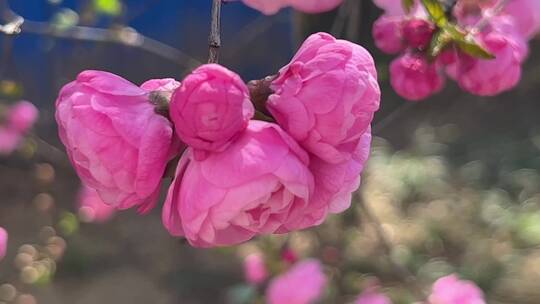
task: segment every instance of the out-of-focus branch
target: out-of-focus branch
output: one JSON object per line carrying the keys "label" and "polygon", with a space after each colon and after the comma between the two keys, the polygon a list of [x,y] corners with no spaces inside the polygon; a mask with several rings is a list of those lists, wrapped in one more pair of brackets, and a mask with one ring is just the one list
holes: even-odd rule
{"label": "out-of-focus branch", "polygon": [[414,274],[410,272],[410,270],[402,265],[397,263],[392,259],[393,247],[384,230],[381,222],[374,214],[371,208],[366,203],[357,191],[355,194],[356,201],[359,205],[362,211],[362,215],[369,221],[374,229],[381,246],[385,252],[385,256],[395,272],[403,282],[405,282],[412,292],[420,299],[425,299],[426,295],[421,284],[417,280]]}
{"label": "out-of-focus branch", "polygon": [[6,0],[0,0],[0,17],[6,24],[0,27],[0,32],[7,34],[14,34],[23,33],[40,35],[63,39],[79,40],[118,44],[126,46],[140,49],[189,68],[193,68],[202,64],[200,61],[169,45],[143,35],[131,28],[125,27],[107,29],[83,26],[73,26],[67,29],[57,29],[47,22],[40,22],[27,20],[11,11]]}
{"label": "out-of-focus branch", "polygon": [[211,17],[211,25],[209,37],[209,54],[208,63],[217,63],[219,60],[219,49],[221,46],[221,12],[222,0],[213,0],[212,4]]}
{"label": "out-of-focus branch", "polygon": [[499,14],[507,5],[510,1],[511,0],[499,0],[499,1],[496,6],[486,11],[483,16],[473,27],[469,33],[473,35],[476,34],[480,32],[488,25],[489,25],[490,20],[495,16],[499,15]]}

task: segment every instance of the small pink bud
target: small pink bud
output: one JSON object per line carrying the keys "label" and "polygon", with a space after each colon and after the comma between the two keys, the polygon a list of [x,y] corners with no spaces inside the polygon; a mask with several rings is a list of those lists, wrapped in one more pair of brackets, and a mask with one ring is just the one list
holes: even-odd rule
{"label": "small pink bud", "polygon": [[224,150],[247,126],[248,122],[254,115],[254,108],[250,101],[248,88],[239,75],[217,64],[207,64],[198,68],[185,78],[180,86],[174,93],[171,99],[170,112],[177,134],[182,141],[194,148],[196,152],[195,156],[199,159],[204,158],[204,153]]}
{"label": "small pink bud", "polygon": [[443,76],[438,70],[435,64],[429,63],[423,55],[410,53],[407,53],[397,58],[390,64],[390,70],[391,84],[395,91],[401,96],[412,101],[418,101],[426,98],[441,90],[444,86],[445,80]]}
{"label": "small pink bud", "polygon": [[403,34],[404,38],[411,47],[414,48],[424,49],[428,47],[431,42],[435,29],[434,24],[424,19],[413,19],[406,22],[403,28]]}
{"label": "small pink bud", "polygon": [[379,291],[379,286],[377,285],[372,285],[365,289],[356,301],[355,304],[390,304],[392,303],[390,299],[385,295]]}
{"label": "small pink bud", "polygon": [[20,143],[22,139],[22,137],[20,133],[13,129],[2,126],[0,126],[0,155],[8,155],[12,153],[16,150]]}
{"label": "small pink bud", "polygon": [[9,128],[10,127],[16,130],[21,133],[27,132],[32,126],[36,120],[38,116],[38,109],[31,103],[27,101],[21,101],[16,104],[9,110],[8,119]]}
{"label": "small pink bud", "polygon": [[263,256],[259,254],[249,254],[244,260],[244,271],[245,277],[248,282],[252,284],[260,284],[264,282],[268,276],[268,272],[266,266]]}
{"label": "small pink bud", "polygon": [[403,16],[389,16],[383,15],[374,22],[372,33],[376,45],[380,50],[388,54],[396,54],[400,52],[405,49],[405,46],[402,35],[403,29]]}
{"label": "small pink bud", "polygon": [[289,264],[293,264],[297,262],[298,261],[298,257],[295,251],[290,248],[286,248],[281,252],[281,256],[282,260],[283,260]]}
{"label": "small pink bud", "polygon": [[4,228],[0,227],[0,261],[5,257],[7,249],[8,235],[7,231]]}

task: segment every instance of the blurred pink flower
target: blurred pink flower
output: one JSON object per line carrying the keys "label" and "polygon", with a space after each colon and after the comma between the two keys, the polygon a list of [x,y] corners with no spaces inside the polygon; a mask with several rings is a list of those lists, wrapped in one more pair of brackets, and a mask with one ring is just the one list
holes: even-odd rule
{"label": "blurred pink flower", "polygon": [[503,12],[513,17],[516,23],[517,28],[522,35],[528,38],[530,38],[537,33],[540,32],[540,1],[536,0],[515,0],[509,1],[503,11]]}
{"label": "blurred pink flower", "polygon": [[5,257],[7,249],[8,238],[8,234],[6,230],[4,228],[0,227],[0,261]]}
{"label": "blurred pink flower", "polygon": [[31,103],[27,101],[19,101],[9,109],[8,118],[8,125],[12,128],[20,133],[26,133],[33,125],[38,117],[39,112],[37,108]]}
{"label": "blurred pink flower", "polygon": [[87,222],[94,222],[101,223],[111,219],[115,212],[115,209],[109,205],[105,204],[101,198],[95,190],[87,186],[82,185],[79,192],[78,203],[78,212],[80,217],[82,221]]}
{"label": "blurred pink flower", "polygon": [[386,14],[391,15],[404,15],[405,13],[404,8],[403,10],[402,0],[373,0],[374,4],[380,8],[385,11]]}
{"label": "blurred pink flower", "polygon": [[284,233],[299,228],[300,223],[305,223],[304,216],[309,210],[308,203],[313,191],[313,177],[307,166],[309,162],[307,153],[277,125],[260,121],[252,120],[244,132],[222,152],[209,153],[207,158],[201,161],[194,159],[189,148],[184,154],[177,168],[175,181],[169,190],[163,211],[163,221],[165,226],[172,235],[185,236],[190,243],[197,247],[211,247],[237,244],[248,240],[259,234]]}
{"label": "blurred pink flower", "polygon": [[252,284],[260,284],[264,282],[268,276],[268,273],[264,259],[264,257],[260,254],[254,253],[256,254],[251,254],[244,258],[244,271],[245,277],[248,282]]}
{"label": "blurred pink flower", "polygon": [[436,29],[435,25],[430,21],[425,19],[415,18],[409,20],[404,23],[403,28],[403,37],[409,46],[413,48],[426,49],[430,44],[434,33]]}
{"label": "blurred pink flower", "polygon": [[271,15],[277,13],[281,9],[290,6],[300,11],[307,13],[319,13],[331,10],[337,7],[344,0],[242,0],[245,4],[267,15]]}
{"label": "blurred pink flower", "polygon": [[378,286],[372,286],[370,287],[369,287],[365,290],[363,292],[358,298],[355,303],[356,304],[392,304],[391,300],[385,295],[379,292],[379,290]]}
{"label": "blurred pink flower", "polygon": [[406,53],[405,54],[393,60],[390,66],[390,79],[393,89],[401,96],[406,99],[413,101],[419,101],[428,97],[438,92],[443,88],[445,81],[444,77],[435,64],[430,64],[424,56],[420,54]]}
{"label": "blurred pink flower", "polygon": [[405,49],[405,44],[403,38],[403,27],[404,19],[400,16],[393,16],[381,15],[374,23],[372,33],[374,40],[376,46],[382,51],[388,54],[397,54]]}
{"label": "blurred pink flower", "polygon": [[374,61],[369,52],[360,46],[344,40],[338,40],[326,33],[318,33],[310,36],[304,43],[288,65],[282,68],[271,86],[274,92],[268,99],[267,107],[279,124],[309,152],[327,162],[335,164],[350,160],[363,134],[369,127],[375,112],[379,109],[380,93]]}
{"label": "blurred pink flower", "polygon": [[320,299],[324,292],[327,280],[325,274],[323,273],[322,266],[318,260],[305,260],[292,267],[288,272],[277,277],[272,280],[268,288],[266,296],[268,304],[311,304]]}
{"label": "blurred pink flower", "polygon": [[482,59],[474,58],[465,54],[458,56],[456,71],[457,80],[460,86],[465,90],[471,93],[482,96],[493,96],[511,89],[516,86],[521,78],[521,74],[522,70],[521,65],[528,53],[528,48],[527,43],[521,35],[517,33],[507,18],[493,18],[491,27],[485,32],[480,34],[478,40],[497,58],[493,59]]}
{"label": "blurred pink flower", "polygon": [[254,109],[249,97],[249,92],[247,86],[237,74],[217,64],[207,64],[198,68],[184,79],[180,88],[175,91],[171,99],[170,114],[177,133],[181,140],[193,148],[197,159],[202,160],[206,151],[222,151],[243,131],[254,114]]}
{"label": "blurred pink flower", "polygon": [[430,304],[486,304],[482,290],[476,286],[473,282],[460,280],[456,275],[448,275],[450,276],[443,277],[437,280],[432,287],[432,292],[428,300]]}
{"label": "blurred pink flower", "polygon": [[151,209],[156,203],[161,181],[170,153],[173,132],[170,122],[165,118],[155,113],[153,105],[148,100],[148,92],[120,77],[110,73],[95,71],[85,71],[80,74],[75,81],[65,86],[61,91],[56,103],[56,118],[59,128],[59,135],[66,148],[69,158],[83,182],[98,192],[103,201],[119,209],[125,209],[137,206],[140,212],[145,212]]}
{"label": "blurred pink flower", "polygon": [[171,93],[175,90],[181,85],[180,82],[179,82],[172,78],[166,78],[162,79],[152,79],[147,81],[141,85],[141,89],[148,91],[164,91],[171,92]]}
{"label": "blurred pink flower", "polygon": [[19,132],[12,128],[6,127],[0,125],[0,155],[8,155],[12,153],[16,150],[20,143],[23,137]]}

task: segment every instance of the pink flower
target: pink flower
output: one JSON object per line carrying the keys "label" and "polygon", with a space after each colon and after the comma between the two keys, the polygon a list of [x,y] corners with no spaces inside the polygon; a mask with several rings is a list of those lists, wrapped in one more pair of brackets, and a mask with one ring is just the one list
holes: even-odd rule
{"label": "pink flower", "polygon": [[264,259],[264,257],[260,254],[251,254],[244,258],[244,271],[245,277],[248,282],[252,284],[260,284],[264,282],[268,276],[268,273]]}
{"label": "pink flower", "polygon": [[439,279],[435,282],[432,288],[432,292],[428,300],[430,304],[486,304],[482,290],[476,286],[473,282],[460,280],[456,275],[450,275]]}
{"label": "pink flower", "polygon": [[8,235],[7,231],[4,228],[0,227],[0,261],[5,257],[7,249]]}
{"label": "pink flower", "polygon": [[403,36],[406,41],[410,47],[415,48],[422,49],[426,49],[430,45],[433,35],[435,31],[435,25],[429,21],[424,19],[412,19],[407,21],[403,27]]}
{"label": "pink flower", "polygon": [[356,301],[355,304],[392,304],[391,300],[385,295],[379,292],[378,287],[379,286],[372,286],[374,287],[370,287],[363,291],[363,292]]}
{"label": "pink flower", "polygon": [[245,4],[267,15],[271,15],[277,13],[281,9],[290,6],[300,11],[307,13],[319,13],[331,10],[335,8],[340,5],[343,0],[242,0]]}
{"label": "pink flower", "polygon": [[0,155],[8,155],[14,152],[18,147],[22,139],[22,135],[19,132],[12,128],[7,127],[0,125]]}
{"label": "pink flower", "polygon": [[445,78],[438,70],[435,64],[430,64],[423,55],[411,53],[407,53],[393,60],[390,66],[390,75],[391,85],[398,94],[404,98],[413,101],[418,101],[426,98],[436,93],[442,89],[445,82]]}
{"label": "pink flower", "polygon": [[493,20],[491,29],[486,32],[479,35],[479,41],[497,58],[493,59],[479,59],[463,54],[458,58],[456,74],[459,85],[465,90],[474,94],[482,96],[493,96],[505,91],[509,90],[516,86],[521,78],[521,65],[528,53],[528,47],[523,37],[519,34],[512,30],[511,24],[505,24],[503,18],[498,18]]}
{"label": "pink flower", "polygon": [[250,121],[246,130],[222,152],[209,153],[205,160],[197,160],[191,155],[192,149],[188,149],[179,163],[174,184],[170,187],[163,211],[163,223],[170,233],[175,236],[185,236],[190,243],[197,247],[207,247],[231,245],[246,241],[260,234],[282,233],[301,228],[299,223],[305,223],[304,216],[309,210],[308,203],[313,191],[313,177],[307,167],[309,162],[308,155],[277,125],[260,121]]}
{"label": "pink flower", "polygon": [[180,86],[180,82],[176,81],[175,79],[169,78],[165,78],[163,79],[152,79],[147,81],[141,85],[141,89],[148,91],[164,91],[171,92],[171,93],[175,90]]}
{"label": "pink flower", "polygon": [[295,265],[286,273],[279,276],[272,280],[268,288],[266,296],[268,304],[310,304],[320,299],[323,294],[326,283],[326,277],[322,269],[322,265],[317,260],[306,260]]}
{"label": "pink flower", "polygon": [[385,11],[385,14],[396,16],[401,16],[405,14],[402,3],[402,0],[373,0],[374,4],[380,8]]}
{"label": "pink flower", "polygon": [[155,205],[159,191],[161,181],[170,153],[173,132],[169,121],[156,113],[148,98],[149,93],[120,77],[106,72],[86,71],[77,76],[77,80],[65,86],[61,91],[56,103],[56,119],[59,126],[60,137],[66,148],[68,155],[78,174],[84,183],[98,192],[103,201],[119,209],[125,209],[137,206],[141,212],[147,211]]}
{"label": "pink flower", "polygon": [[31,103],[27,101],[20,101],[11,107],[8,114],[8,125],[12,128],[20,133],[26,133],[33,125],[38,117],[39,112],[37,108]]}
{"label": "pink flower", "polygon": [[208,64],[200,67],[185,78],[180,88],[174,92],[171,101],[170,112],[177,134],[182,141],[195,149],[195,157],[204,159],[204,152],[198,151],[221,151],[226,148],[229,143],[243,131],[254,114],[254,108],[250,101],[248,88],[237,74],[217,64]]}
{"label": "pink flower", "polygon": [[376,46],[382,51],[388,54],[396,54],[400,52],[405,49],[405,45],[403,39],[403,25],[404,19],[400,16],[391,16],[383,15],[377,19],[374,24],[372,33],[374,40]]}
{"label": "pink flower", "polygon": [[516,23],[517,28],[521,34],[528,38],[530,38],[534,35],[540,31],[540,1],[536,0],[513,0],[508,3],[504,9],[503,12],[513,17]]}
{"label": "pink flower", "polygon": [[115,212],[115,209],[109,205],[105,204],[101,198],[95,190],[87,186],[83,185],[79,191],[78,204],[78,211],[82,221],[87,222],[96,222],[101,223],[111,219]]}
{"label": "pink flower", "polygon": [[338,164],[334,164],[328,163],[316,157],[312,157],[310,167],[315,179],[315,192],[311,204],[311,220],[320,223],[324,220],[328,212],[333,213],[339,213],[344,211],[350,207],[353,193],[360,187],[360,175],[369,156],[371,143],[371,132],[369,129],[362,137],[352,155],[351,159]]}
{"label": "pink flower", "polygon": [[373,59],[369,53],[362,47],[344,40],[337,40],[327,33],[319,33],[310,36],[301,47],[290,63],[281,69],[279,75],[272,83],[273,94],[268,99],[267,107],[279,124],[309,152],[327,162],[335,164],[350,160],[362,136],[369,126],[373,118],[374,112],[379,109],[380,91],[377,81],[377,75]]}

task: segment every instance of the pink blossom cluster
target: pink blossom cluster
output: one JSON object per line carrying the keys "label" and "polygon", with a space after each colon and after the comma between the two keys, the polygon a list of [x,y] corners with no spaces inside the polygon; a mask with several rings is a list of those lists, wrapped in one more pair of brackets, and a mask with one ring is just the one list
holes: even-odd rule
{"label": "pink blossom cluster", "polygon": [[7,108],[5,112],[0,113],[0,155],[6,155],[10,154],[18,148],[24,136],[32,127],[38,117],[38,110],[33,104],[27,101],[20,101],[15,104],[8,108]]}
{"label": "pink blossom cluster", "polygon": [[[341,4],[342,0],[242,0],[246,5],[259,11],[266,15],[270,15],[275,14],[281,9],[287,7],[291,7],[299,11],[307,13],[319,13],[327,11],[334,9]],[[229,1],[235,1],[233,0],[226,0]]]}
{"label": "pink blossom cluster", "polygon": [[463,90],[479,96],[493,96],[514,88],[521,78],[521,67],[528,54],[527,40],[540,30],[540,0],[517,0],[513,1],[493,0],[479,1],[459,0],[451,13],[451,20],[466,32],[467,38],[477,43],[492,55],[495,59],[482,59],[467,54],[452,44],[434,58],[428,57],[428,50],[435,34],[439,31],[419,1],[415,2],[410,12],[406,13],[401,0],[374,0],[375,4],[386,12],[374,23],[373,34],[376,46],[382,51],[389,54],[400,54],[390,65],[391,85],[400,96],[411,101],[419,101],[435,94],[443,88],[448,77],[456,81]]}
{"label": "pink blossom cluster", "polygon": [[[268,304],[308,304],[315,303],[324,296],[327,283],[327,278],[323,270],[323,266],[318,260],[310,259],[295,263],[285,272],[273,278],[269,279],[271,275],[265,262],[264,256],[258,252],[244,258],[244,270],[247,282],[254,285],[262,286],[265,282],[269,282],[266,292],[266,299]],[[439,278],[433,285],[425,304],[487,304],[482,291],[474,282],[459,279],[457,275],[454,274]],[[372,281],[357,298],[354,304],[392,304],[391,299],[383,293],[377,281]]]}
{"label": "pink blossom cluster", "polygon": [[[379,106],[380,94],[374,60],[364,48],[344,40],[338,40],[328,34],[318,33],[308,38],[289,64],[281,69],[270,85],[272,92],[263,111],[273,116],[275,123],[253,119],[255,112],[248,87],[237,74],[220,65],[208,64],[197,68],[180,83],[171,79],[150,81],[139,87],[118,76],[106,72],[86,71],[62,89],[56,103],[59,133],[72,163],[84,184],[95,190],[103,202],[117,209],[137,208],[141,212],[147,212],[156,205],[166,167],[172,159],[180,157],[163,209],[162,218],[165,227],[172,235],[186,238],[195,247],[227,246],[240,243],[262,234],[279,234],[319,225],[328,214],[342,212],[350,206],[352,194],[359,186],[361,173],[369,154],[371,139],[370,124]],[[170,100],[168,113],[157,114],[155,105],[168,96]]]}

